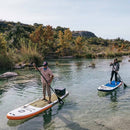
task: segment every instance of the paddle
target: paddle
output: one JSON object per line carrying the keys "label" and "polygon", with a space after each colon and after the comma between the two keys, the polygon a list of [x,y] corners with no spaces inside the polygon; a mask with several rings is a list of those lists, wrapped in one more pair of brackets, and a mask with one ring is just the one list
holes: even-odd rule
{"label": "paddle", "polygon": [[[60,104],[64,104],[63,100],[57,95],[53,88],[49,85],[49,86],[53,92],[54,92],[58,99],[58,101]],[[35,66],[36,68],[40,74],[46,82],[48,85],[48,82],[41,72],[37,67],[35,64]]]}
{"label": "paddle", "polygon": [[123,82],[125,88],[126,87],[128,86],[124,83],[124,82],[119,74],[120,73],[117,73],[121,81]]}

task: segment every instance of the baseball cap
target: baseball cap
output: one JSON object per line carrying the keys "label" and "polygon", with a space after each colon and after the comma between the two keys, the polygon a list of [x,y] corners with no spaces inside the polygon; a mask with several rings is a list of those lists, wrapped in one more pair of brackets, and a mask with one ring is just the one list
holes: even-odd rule
{"label": "baseball cap", "polygon": [[47,66],[48,64],[45,60],[43,63],[43,66]]}

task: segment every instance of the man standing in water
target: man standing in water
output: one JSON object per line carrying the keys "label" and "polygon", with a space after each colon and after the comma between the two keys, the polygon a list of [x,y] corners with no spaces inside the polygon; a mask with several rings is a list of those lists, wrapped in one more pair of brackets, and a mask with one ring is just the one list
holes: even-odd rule
{"label": "man standing in water", "polygon": [[[54,76],[51,70],[48,66],[48,64],[45,60],[45,62],[43,62],[43,67],[41,67],[37,68],[35,64],[35,62],[33,65],[35,69],[39,69],[39,70],[41,73],[45,78],[45,80],[41,75],[41,80],[43,88],[43,100],[46,100],[46,89],[48,94],[49,99],[48,103],[51,103],[51,92],[50,85],[52,81]],[[47,79],[47,83],[46,81]]]}
{"label": "man standing in water", "polygon": [[117,83],[117,76],[119,69],[119,63],[117,59],[114,59],[114,63],[110,63],[110,66],[112,66],[112,70],[111,74],[110,83],[111,84],[114,74],[115,74],[115,86]]}

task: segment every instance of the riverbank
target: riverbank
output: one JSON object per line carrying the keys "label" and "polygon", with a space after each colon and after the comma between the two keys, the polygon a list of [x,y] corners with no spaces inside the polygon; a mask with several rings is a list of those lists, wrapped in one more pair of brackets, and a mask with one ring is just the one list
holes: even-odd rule
{"label": "riverbank", "polygon": [[15,67],[15,68],[24,67],[24,63],[26,65],[31,63],[34,62],[37,64],[41,64],[43,61],[43,59],[62,58],[100,58],[98,57],[105,58],[109,58],[121,56],[126,55],[130,55],[130,42],[126,40],[118,38],[114,39],[104,39],[96,36],[95,34],[91,33],[91,35],[87,35],[86,33],[90,33],[91,32],[82,33],[85,35],[80,35],[81,31],[77,31],[75,36],[75,32],[70,30],[69,28],[60,27],[54,28],[52,26],[48,25],[49,26],[44,26],[41,24],[35,24],[31,26],[26,24],[9,22],[4,21],[1,23],[2,31],[0,34],[0,69],[11,69]]}
{"label": "riverbank", "polygon": [[[3,70],[10,70],[17,69],[21,69],[29,67],[29,68],[34,66],[31,64],[34,62],[38,64],[36,65],[42,65],[43,60],[48,60],[46,61],[53,59],[58,59],[56,60],[63,59],[73,59],[71,60],[79,58],[82,59],[82,58],[89,59],[105,58],[107,59],[111,58],[115,58],[115,57],[119,59],[120,62],[122,60],[122,56],[129,56],[130,54],[130,52],[122,52],[118,53],[108,53],[110,54],[105,53],[89,54],[88,54],[85,56],[69,56],[57,57],[57,58],[50,56],[52,57],[41,58],[43,57],[37,59],[35,56],[31,58],[35,60],[29,60],[32,62],[27,62],[19,60],[21,61],[19,62],[15,59],[16,62],[14,62],[14,59],[15,57],[11,59],[8,61],[9,58],[6,59],[6,57],[2,59],[4,60],[1,59],[1,66],[0,71]],[[55,65],[59,65],[57,61],[55,64]],[[130,59],[127,60],[130,61]]]}

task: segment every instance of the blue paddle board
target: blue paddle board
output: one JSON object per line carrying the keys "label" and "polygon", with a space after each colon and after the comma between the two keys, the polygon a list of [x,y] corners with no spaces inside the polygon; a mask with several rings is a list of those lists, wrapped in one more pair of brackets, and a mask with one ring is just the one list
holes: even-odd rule
{"label": "blue paddle board", "polygon": [[102,85],[98,87],[98,90],[101,91],[107,92],[112,91],[121,86],[122,84],[122,82],[120,81],[117,82],[113,81],[110,83],[108,83],[104,85]]}

